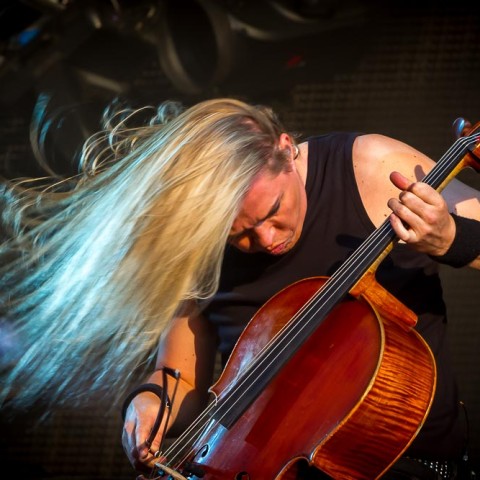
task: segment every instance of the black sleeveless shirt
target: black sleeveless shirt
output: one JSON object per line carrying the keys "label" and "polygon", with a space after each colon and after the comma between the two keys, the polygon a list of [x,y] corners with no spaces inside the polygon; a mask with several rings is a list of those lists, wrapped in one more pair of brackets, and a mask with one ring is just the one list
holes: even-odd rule
{"label": "black sleeveless shirt", "polygon": [[[313,276],[330,276],[375,228],[364,209],[354,176],[352,156],[353,143],[358,134],[350,133],[334,133],[309,139],[308,173],[306,182],[307,212],[301,236],[292,250],[281,256],[273,256],[263,253],[246,254],[232,247],[227,247],[223,264],[219,290],[204,310],[205,317],[216,326],[222,358],[226,361],[239,336],[256,311],[272,296],[286,286],[300,279]],[[418,456],[447,459],[459,456],[462,445],[462,436],[458,420],[458,403],[456,386],[451,370],[446,338],[446,317],[437,265],[426,255],[417,253],[404,245],[397,245],[377,269],[376,279],[403,303],[419,316],[417,329],[430,346],[437,362],[437,389],[430,413],[421,431],[407,453]]]}

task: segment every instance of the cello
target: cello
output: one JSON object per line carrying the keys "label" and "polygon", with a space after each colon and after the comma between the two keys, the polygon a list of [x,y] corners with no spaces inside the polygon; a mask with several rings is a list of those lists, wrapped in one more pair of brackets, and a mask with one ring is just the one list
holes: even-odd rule
{"label": "cello", "polygon": [[[434,358],[424,340],[414,329],[417,317],[375,281],[376,268],[395,245],[396,237],[390,224],[387,220],[369,236],[330,278],[316,277],[304,279],[288,286],[271,298],[254,316],[240,337],[218,381],[210,389],[214,398],[197,420],[160,455],[154,466],[156,478],[217,480],[296,479],[302,464],[309,464],[335,479],[378,479],[405,451],[418,433],[427,416],[434,396],[436,377]],[[464,167],[480,168],[479,124],[471,130],[459,121],[455,126],[461,136],[422,181],[440,191]]]}

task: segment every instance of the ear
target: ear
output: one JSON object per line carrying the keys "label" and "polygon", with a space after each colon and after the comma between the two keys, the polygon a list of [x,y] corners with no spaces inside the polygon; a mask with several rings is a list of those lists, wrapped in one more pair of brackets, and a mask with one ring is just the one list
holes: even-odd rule
{"label": "ear", "polygon": [[285,150],[288,157],[287,168],[288,172],[294,168],[294,145],[292,140],[290,136],[286,133],[281,133],[279,139],[278,145],[280,150]]}
{"label": "ear", "polygon": [[291,139],[290,136],[286,133],[281,133],[279,139],[279,148],[282,149],[292,148],[293,144]]}

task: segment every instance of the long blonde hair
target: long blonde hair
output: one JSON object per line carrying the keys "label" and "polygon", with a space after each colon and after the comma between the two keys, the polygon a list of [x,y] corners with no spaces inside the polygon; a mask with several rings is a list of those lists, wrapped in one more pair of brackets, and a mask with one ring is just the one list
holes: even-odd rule
{"label": "long blonde hair", "polygon": [[87,403],[97,393],[120,399],[134,373],[147,364],[154,353],[161,332],[184,300],[210,297],[217,288],[222,257],[229,230],[241,201],[254,177],[265,167],[280,170],[285,155],[278,147],[278,137],[283,130],[271,110],[230,99],[213,99],[180,111],[175,104],[166,102],[158,110],[155,121],[137,128],[127,128],[123,122],[92,137],[85,145],[82,154],[83,173],[66,181],[40,186],[35,182],[21,182],[4,190],[4,225],[9,227],[10,238],[1,247],[3,289],[0,293],[6,319],[1,325],[11,333],[16,346],[3,355],[1,400],[18,407],[27,406],[40,399],[50,405]]}

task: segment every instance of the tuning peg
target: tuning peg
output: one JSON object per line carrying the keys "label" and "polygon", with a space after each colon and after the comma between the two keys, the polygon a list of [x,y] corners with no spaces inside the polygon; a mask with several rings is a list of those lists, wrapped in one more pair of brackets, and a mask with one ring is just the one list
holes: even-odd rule
{"label": "tuning peg", "polygon": [[452,126],[454,134],[457,139],[465,135],[466,131],[468,131],[471,127],[471,123],[467,120],[461,117],[459,117],[454,121]]}

